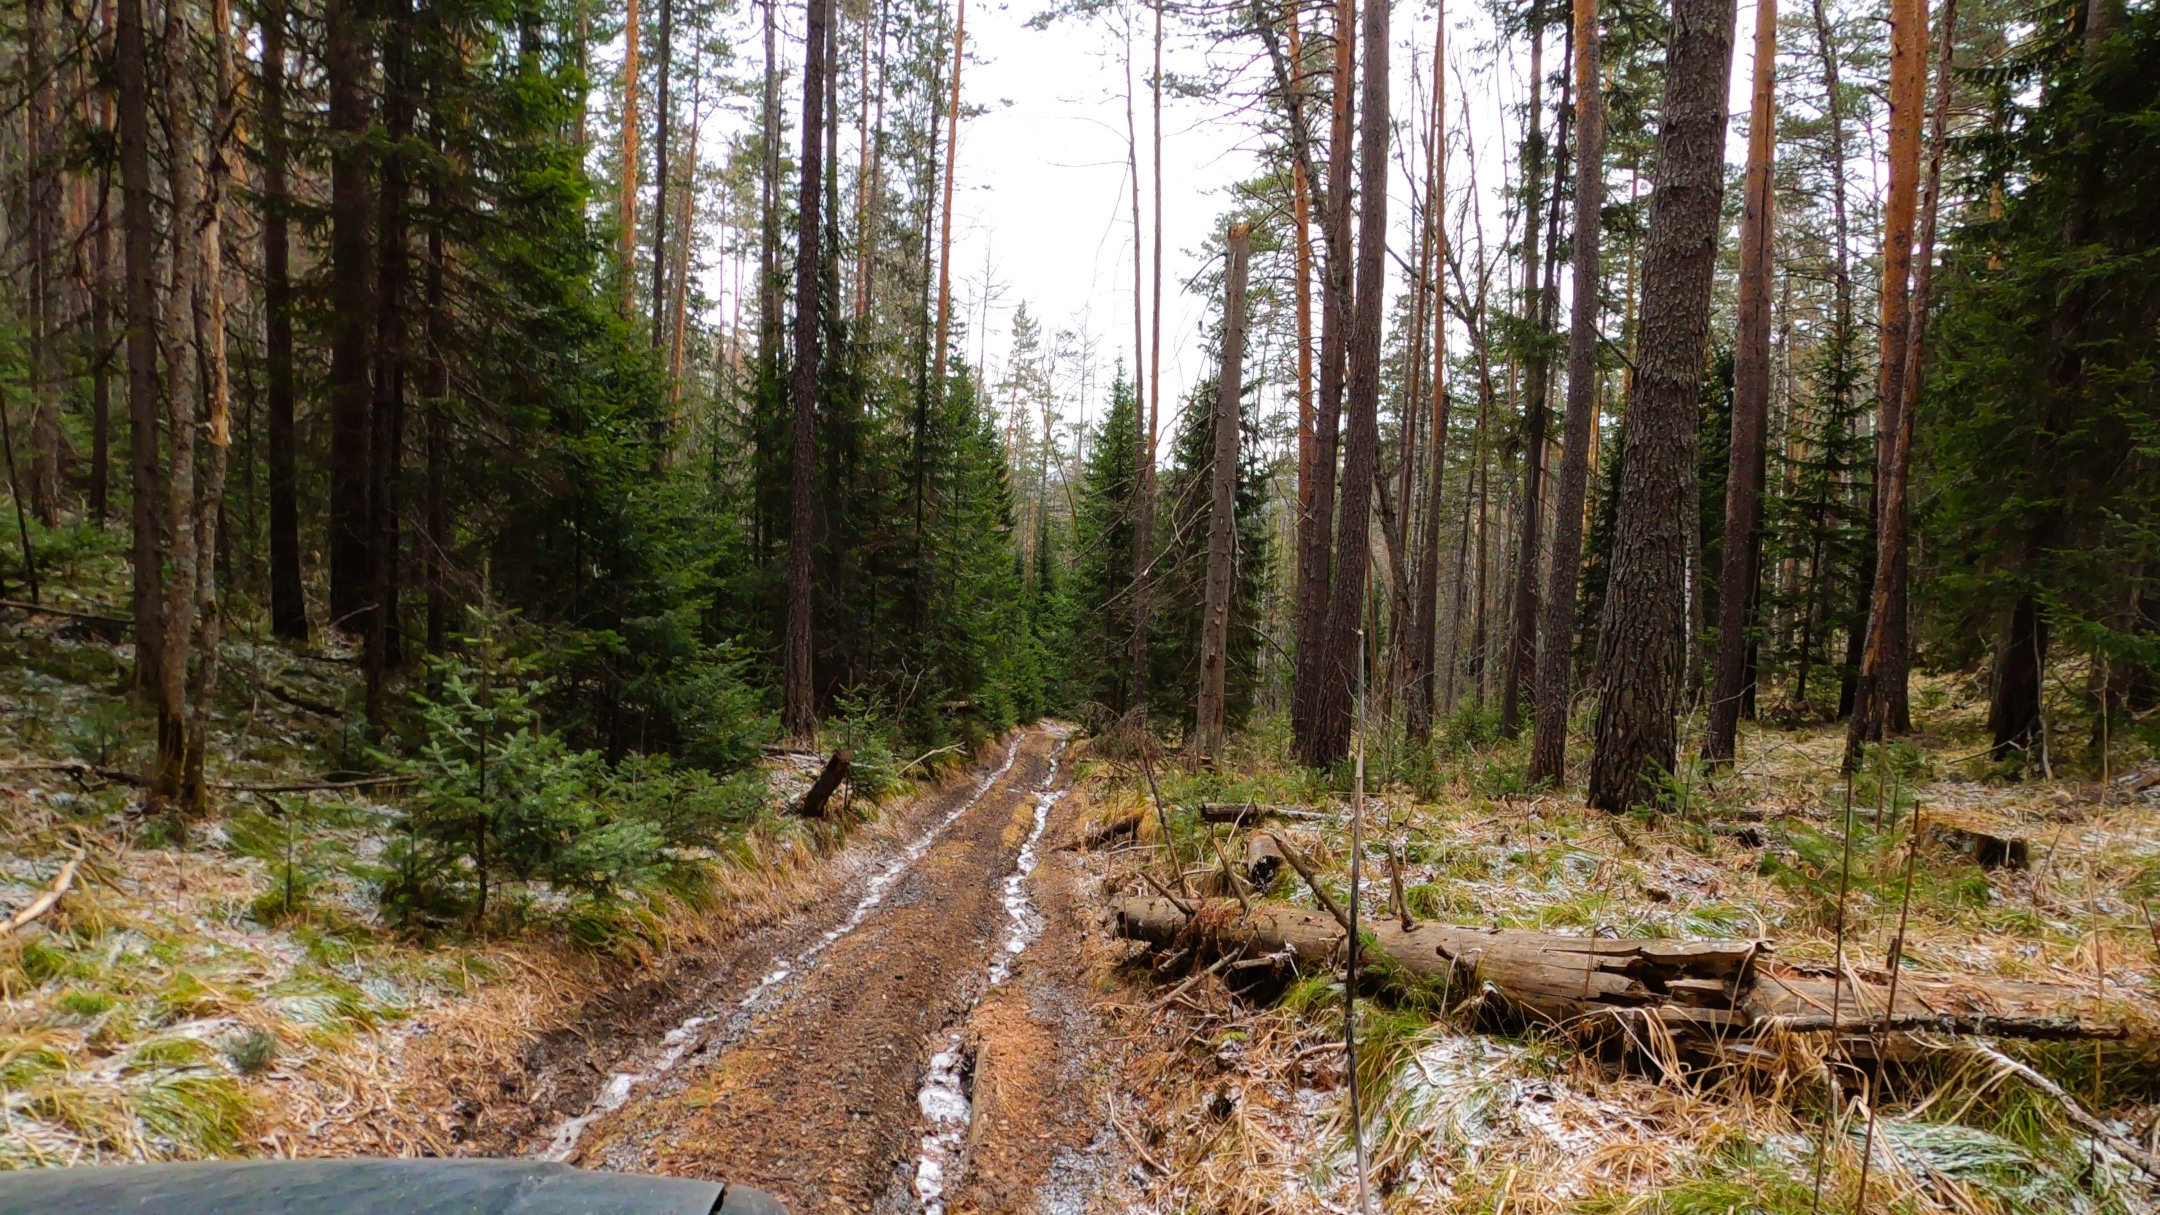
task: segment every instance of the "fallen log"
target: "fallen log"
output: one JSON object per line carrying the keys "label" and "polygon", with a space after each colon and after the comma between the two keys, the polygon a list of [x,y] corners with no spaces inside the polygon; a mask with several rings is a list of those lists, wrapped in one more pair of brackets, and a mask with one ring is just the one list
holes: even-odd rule
{"label": "fallen log", "polygon": [[1265,833],[1256,833],[1247,838],[1244,859],[1246,880],[1256,892],[1265,893],[1273,887],[1285,864],[1284,854],[1273,838]]}
{"label": "fallen log", "polygon": [[1203,822],[1235,825],[1269,819],[1304,822],[1331,822],[1335,816],[1314,806],[1223,802],[1198,804],[1195,808]]}
{"label": "fallen log", "polygon": [[1926,834],[1971,859],[1982,868],[2005,868],[2022,870],[2030,867],[2031,855],[2029,841],[2013,833],[2011,829],[1982,817],[1942,811],[1931,811],[1926,820]]}
{"label": "fallen log", "polygon": [[58,905],[73,884],[84,857],[83,849],[72,849],[72,857],[62,865],[51,885],[0,924],[0,938],[10,937]]}
{"label": "fallen log", "polygon": [[797,807],[796,814],[808,818],[821,818],[832,795],[847,775],[851,764],[851,752],[847,747],[835,751]]}
{"label": "fallen log", "polygon": [[[1384,916],[1360,924],[1369,935],[1367,949],[1415,978],[1466,994],[1488,983],[1517,1008],[1562,1027],[1651,1016],[1676,1037],[1826,1032],[1857,1034],[1882,1028],[1888,977],[1862,976],[1857,984],[1770,963],[1770,942],[1755,940],[1617,940],[1528,931],[1421,924],[1408,931]],[[1889,1027],[1894,1031],[1943,1030],[2031,1038],[2123,1038],[2127,1025],[2084,988],[1991,979],[1931,979],[1901,976]],[[1191,949],[1199,961],[1239,950],[1249,957],[1278,955],[1300,966],[1332,966],[1342,953],[1344,932],[1332,914],[1279,903],[1262,904],[1243,916],[1234,902],[1204,902],[1188,917],[1166,900],[1131,895],[1115,903],[1119,935],[1161,946]]]}
{"label": "fallen log", "polygon": [[1138,811],[1096,824],[1083,832],[1078,842],[1079,847],[1090,850],[1102,847],[1114,841],[1137,833],[1142,816]]}
{"label": "fallen log", "polygon": [[29,761],[0,764],[0,772],[53,772],[66,773],[79,780],[92,777],[138,787],[147,787],[149,782],[144,778],[123,769],[92,764],[78,760],[60,761]]}
{"label": "fallen log", "polygon": [[49,605],[11,599],[0,599],[0,607],[11,608],[32,614],[62,617],[114,631],[131,629],[134,622],[130,619]]}

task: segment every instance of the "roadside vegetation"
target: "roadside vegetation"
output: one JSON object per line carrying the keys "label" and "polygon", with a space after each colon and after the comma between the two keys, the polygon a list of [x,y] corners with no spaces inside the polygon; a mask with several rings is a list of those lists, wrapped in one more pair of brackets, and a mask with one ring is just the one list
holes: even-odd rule
{"label": "roadside vegetation", "polygon": [[786,908],[793,880],[884,801],[934,773],[951,752],[902,771],[899,740],[869,711],[830,720],[820,746],[851,748],[851,778],[823,820],[788,813],[824,760],[811,748],[767,756],[775,731],[767,701],[724,660],[706,665],[676,703],[700,721],[700,747],[680,757],[595,751],[570,743],[562,678],[581,656],[560,637],[495,607],[474,607],[465,631],[416,683],[395,719],[399,731],[372,742],[347,714],[364,692],[351,651],[230,637],[207,734],[213,794],[206,814],[146,800],[140,776],[154,751],[154,719],[127,696],[128,656],[99,612],[120,565],[89,536],[62,586],[46,585],[48,610],[0,610],[0,904],[17,911],[50,890],[71,860],[70,881],[53,907],[0,940],[0,1167],[333,1151],[455,1150],[458,1121],[426,1103],[487,1069],[514,1065],[520,1047],[576,1009],[597,986]]}
{"label": "roadside vegetation", "polygon": [[[2127,1034],[2121,1040],[2037,1042],[1902,1033],[1878,1075],[1868,1032],[1763,1035],[1707,1052],[1620,1046],[1592,1017],[1567,1025],[1523,1014],[1492,986],[1453,989],[1392,974],[1368,940],[1356,1032],[1367,1173],[1380,1210],[1800,1213],[1859,1209],[1863,1148],[1874,1137],[1865,1210],[1909,1212],[2128,1212],[2146,1209],[2154,1179],[2076,1122],[2064,1103],[1983,1053],[1981,1045],[2029,1065],[2150,1158],[2160,1109],[2160,941],[2151,906],[2160,896],[2150,739],[2116,737],[2104,766],[2067,689],[2048,703],[2061,732],[2054,776],[2015,780],[1988,758],[1983,702],[1964,676],[1928,676],[1915,688],[1932,730],[1870,753],[1848,787],[1839,770],[1844,738],[1834,727],[1766,725],[1747,731],[1733,772],[1683,772],[1666,803],[1616,815],[1519,785],[1527,747],[1494,739],[1490,721],[1467,704],[1430,747],[1368,749],[1361,915],[1394,919],[1389,853],[1400,859],[1404,902],[1417,921],[1613,938],[1764,939],[1780,964],[1827,970],[1840,955],[1854,972],[1881,975],[1895,940],[1906,976],[2050,982],[2092,994]],[[1259,1211],[1320,1202],[1357,1210],[1339,967],[1211,969],[1202,957],[1141,948],[1125,965],[1143,993],[1126,1006],[1126,1137],[1148,1169],[1147,1195],[1163,1209]],[[1148,765],[1168,816],[1159,818],[1136,752],[1103,746],[1091,777],[1097,824],[1138,816],[1137,837],[1109,854],[1106,895],[1167,889],[1226,898],[1220,875],[1254,831],[1276,832],[1312,862],[1331,900],[1348,907],[1350,766],[1323,775],[1289,760],[1283,734],[1263,719],[1210,770],[1158,753]],[[1210,825],[1195,806],[1239,802],[1324,807],[1326,820]],[[1983,826],[2030,843],[2029,868],[1982,867],[1965,837],[1928,823]],[[1321,907],[1299,874],[1285,866],[1251,899]]]}

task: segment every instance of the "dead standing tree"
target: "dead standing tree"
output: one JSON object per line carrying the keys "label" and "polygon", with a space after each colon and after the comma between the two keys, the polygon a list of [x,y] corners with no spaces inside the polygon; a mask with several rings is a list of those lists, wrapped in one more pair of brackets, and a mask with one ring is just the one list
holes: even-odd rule
{"label": "dead standing tree", "polygon": [[1535,725],[1529,773],[1530,784],[1564,784],[1566,736],[1575,635],[1585,499],[1598,401],[1598,326],[1604,123],[1597,0],[1575,0],[1576,174],[1573,225],[1572,305],[1567,401],[1554,524],[1553,550],[1542,617],[1543,649],[1539,654],[1535,694]]}
{"label": "dead standing tree", "polygon": [[1220,750],[1224,732],[1227,649],[1235,557],[1235,494],[1239,454],[1240,406],[1247,323],[1246,310],[1247,270],[1251,238],[1250,224],[1235,223],[1227,234],[1222,356],[1214,411],[1211,501],[1196,729],[1197,754],[1212,759]]}

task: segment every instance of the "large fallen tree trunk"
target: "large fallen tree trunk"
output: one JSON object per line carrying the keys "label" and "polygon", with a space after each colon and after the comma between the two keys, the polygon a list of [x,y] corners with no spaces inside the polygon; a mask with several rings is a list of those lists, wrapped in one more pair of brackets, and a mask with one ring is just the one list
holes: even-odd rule
{"label": "large fallen tree trunk", "polygon": [[[1832,978],[1770,963],[1768,941],[1608,940],[1538,932],[1425,924],[1407,930],[1384,916],[1360,926],[1369,935],[1366,950],[1415,978],[1467,995],[1489,984],[1515,1008],[1560,1026],[1653,1017],[1676,1037],[1714,1037],[1782,1032],[1861,1032],[1883,1028],[1888,976],[1862,975],[1839,986]],[[2080,988],[1990,979],[1929,979],[1901,976],[1888,1028],[1899,1031],[1936,1030],[2037,1038],[2119,1038],[2127,1036],[2126,1020]],[[1167,899],[1136,896],[1119,899],[1115,907],[1120,936],[1191,950],[1196,961],[1241,951],[1247,959],[1271,955],[1298,966],[1332,966],[1343,954],[1344,931],[1330,913],[1268,902],[1243,915],[1237,902],[1205,901],[1189,917]]]}
{"label": "large fallen tree trunk", "polygon": [[1222,802],[1198,804],[1195,808],[1203,822],[1221,824],[1243,824],[1268,819],[1304,822],[1330,822],[1336,816],[1317,806]]}

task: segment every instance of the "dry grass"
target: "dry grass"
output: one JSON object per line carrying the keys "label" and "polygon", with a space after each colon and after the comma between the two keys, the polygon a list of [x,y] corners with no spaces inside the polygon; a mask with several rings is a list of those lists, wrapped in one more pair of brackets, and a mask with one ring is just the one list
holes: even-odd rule
{"label": "dry grass", "polygon": [[[141,814],[134,790],[45,773],[7,772],[0,787],[0,916],[44,887],[75,846],[88,853],[82,876],[57,909],[0,945],[0,1168],[106,1161],[305,1154],[442,1154],[459,1150],[458,1108],[466,1093],[493,1093],[535,1038],[573,1023],[593,994],[632,982],[705,945],[784,915],[814,896],[840,845],[857,838],[876,851],[903,829],[889,820],[856,827],[761,817],[664,886],[639,890],[612,909],[600,944],[576,940],[543,891],[524,892],[533,908],[516,937],[419,939],[391,931],[378,914],[372,881],[393,812],[361,792],[285,796],[282,822],[251,798],[224,798],[206,821],[183,825]],[[122,697],[123,655],[59,621],[0,619],[0,761],[76,758],[142,771],[150,723]],[[227,648],[228,672],[255,692],[223,701],[210,736],[219,774],[246,779],[302,777],[337,759],[345,742],[334,722],[259,690],[269,680],[316,703],[340,704],[356,673],[348,664],[240,641]]]}
{"label": "dry grass", "polygon": [[[1444,1012],[1418,992],[1360,1005],[1359,1037],[1371,1174],[1384,1211],[1517,1212],[1813,1212],[1819,1157],[1824,1210],[1852,1210],[1859,1196],[1867,1071],[1821,1037],[1783,1036],[1737,1064],[1660,1077],[1622,1070],[1560,1038],[1487,1034],[1472,1010]],[[1841,735],[1830,729],[1750,732],[1737,774],[1673,791],[1680,813],[1610,816],[1558,797],[1509,794],[1505,771],[1521,757],[1504,746],[1431,757],[1381,756],[1367,835],[1402,845],[1412,908],[1424,919],[1615,936],[1770,937],[1787,963],[1828,963],[1834,955],[1844,785],[1836,771]],[[1900,748],[1858,782],[1845,944],[1848,963],[1879,972],[1897,928],[1913,806],[1956,810],[2031,838],[2031,870],[1982,870],[1939,839],[1921,837],[1904,955],[1912,972],[2045,980],[2102,992],[2134,1029],[2132,1042],[2010,1047],[2143,1144],[2160,1135],[2160,941],[2144,903],[2160,895],[2160,834],[2150,802],[2094,781],[1990,779],[1970,762],[1974,712],[1927,685],[1941,732]],[[1211,976],[1161,1004],[1185,964],[1153,984],[1138,955],[1125,966],[1123,1136],[1147,1175],[1134,1194],[1135,1210],[1244,1212],[1356,1208],[1337,977],[1311,974],[1282,992],[1242,997]],[[2074,1127],[2054,1102],[1951,1049],[1889,1068],[1869,1166],[1867,1210],[1916,1212],[2125,1211],[2149,1209],[2149,1183]],[[1177,805],[1204,800],[1312,801],[1334,794],[1282,761],[1265,735],[1212,773],[1157,769],[1165,796]],[[1171,883],[1150,813],[1139,842],[1099,861],[1107,889],[1132,890],[1141,864]],[[1339,898],[1347,893],[1348,832],[1299,825],[1288,834],[1321,863]],[[1088,775],[1103,818],[1145,804],[1136,774],[1099,764]],[[1217,866],[1204,827],[1180,815],[1173,821],[1181,864],[1192,879]],[[1387,906],[1386,860],[1370,843],[1363,896],[1369,909]],[[1313,905],[1293,874],[1274,894]],[[1825,1056],[1841,1082],[1833,1100]]]}

